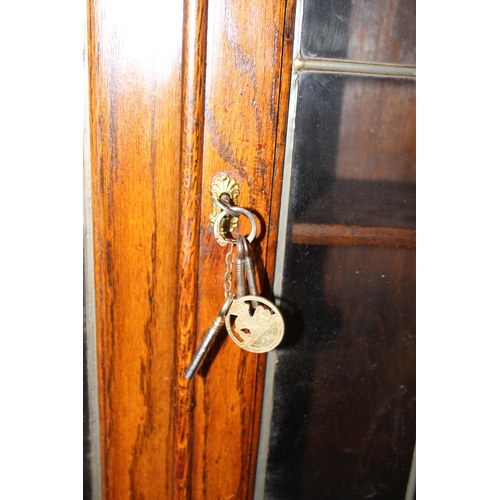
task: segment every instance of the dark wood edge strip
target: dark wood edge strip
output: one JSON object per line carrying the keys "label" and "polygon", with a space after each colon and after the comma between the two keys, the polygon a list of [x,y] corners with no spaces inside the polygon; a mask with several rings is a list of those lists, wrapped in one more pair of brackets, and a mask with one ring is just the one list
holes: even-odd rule
{"label": "dark wood edge strip", "polygon": [[329,245],[334,246],[373,246],[395,248],[407,248],[412,249],[416,248],[416,229],[384,227],[371,227],[336,225],[295,223],[292,229],[292,243],[297,244]]}
{"label": "dark wood edge strip", "polygon": [[176,305],[177,328],[175,340],[176,346],[176,375],[174,401],[176,406],[175,429],[174,478],[174,489],[172,498],[178,500],[191,498],[192,430],[192,410],[193,396],[192,381],[185,380],[183,376],[194,353],[197,320],[198,272],[200,228],[200,197],[202,172],[206,54],[207,12],[207,0],[184,0],[184,25],[183,32],[182,75],[181,146],[179,220],[179,252],[177,266],[179,272],[178,293]]}

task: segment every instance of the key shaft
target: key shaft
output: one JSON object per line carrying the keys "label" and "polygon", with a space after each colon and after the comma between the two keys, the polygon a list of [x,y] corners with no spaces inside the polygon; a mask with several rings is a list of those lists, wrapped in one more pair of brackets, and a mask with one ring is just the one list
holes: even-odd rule
{"label": "key shaft", "polygon": [[226,315],[234,299],[235,294],[231,294],[226,301],[219,312],[218,316],[216,317],[195,354],[189,366],[184,375],[184,378],[191,379],[201,364],[213,342],[224,324]]}
{"label": "key shaft", "polygon": [[[246,280],[248,287],[249,295],[259,296],[257,289],[255,267],[252,257],[251,257],[247,239],[244,237],[242,237],[241,241],[243,249],[243,255],[244,253],[243,262],[246,276]],[[253,308],[255,309],[258,305],[256,301],[251,302]]]}
{"label": "key shaft", "polygon": [[246,295],[245,265],[244,264],[244,257],[239,251],[236,261],[236,298],[240,298]]}

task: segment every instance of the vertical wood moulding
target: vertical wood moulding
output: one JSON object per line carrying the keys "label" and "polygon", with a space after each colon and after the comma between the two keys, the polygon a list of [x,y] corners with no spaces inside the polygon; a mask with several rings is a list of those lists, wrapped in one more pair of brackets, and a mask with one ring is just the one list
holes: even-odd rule
{"label": "vertical wood moulding", "polygon": [[196,332],[199,248],[200,206],[200,189],[202,170],[203,135],[204,127],[204,94],[206,51],[207,0],[185,0],[184,5],[183,51],[182,66],[182,95],[180,193],[179,218],[179,240],[180,244],[178,261],[179,277],[176,310],[177,321],[176,356],[176,435],[174,461],[174,489],[173,496],[176,500],[191,499],[191,453],[193,391],[191,382],[182,378],[194,353]]}

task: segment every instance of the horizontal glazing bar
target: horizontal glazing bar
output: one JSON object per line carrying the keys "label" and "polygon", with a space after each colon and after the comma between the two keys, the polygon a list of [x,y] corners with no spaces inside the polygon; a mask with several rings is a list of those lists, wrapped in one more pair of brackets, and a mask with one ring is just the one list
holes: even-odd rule
{"label": "horizontal glazing bar", "polygon": [[315,71],[334,72],[366,74],[383,76],[404,77],[416,77],[416,66],[409,66],[386,64],[379,64],[350,61],[319,59],[307,59],[298,57],[294,61],[294,71]]}

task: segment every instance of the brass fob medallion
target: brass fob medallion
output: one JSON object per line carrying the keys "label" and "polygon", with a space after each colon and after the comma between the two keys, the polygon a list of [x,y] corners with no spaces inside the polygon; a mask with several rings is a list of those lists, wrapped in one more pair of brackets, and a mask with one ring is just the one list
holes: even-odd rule
{"label": "brass fob medallion", "polygon": [[246,295],[233,301],[225,319],[226,328],[229,335],[238,346],[250,352],[259,353],[267,352],[273,349],[279,344],[283,337],[284,333],[284,321],[282,316],[277,307],[270,301],[262,297],[254,295]]}

